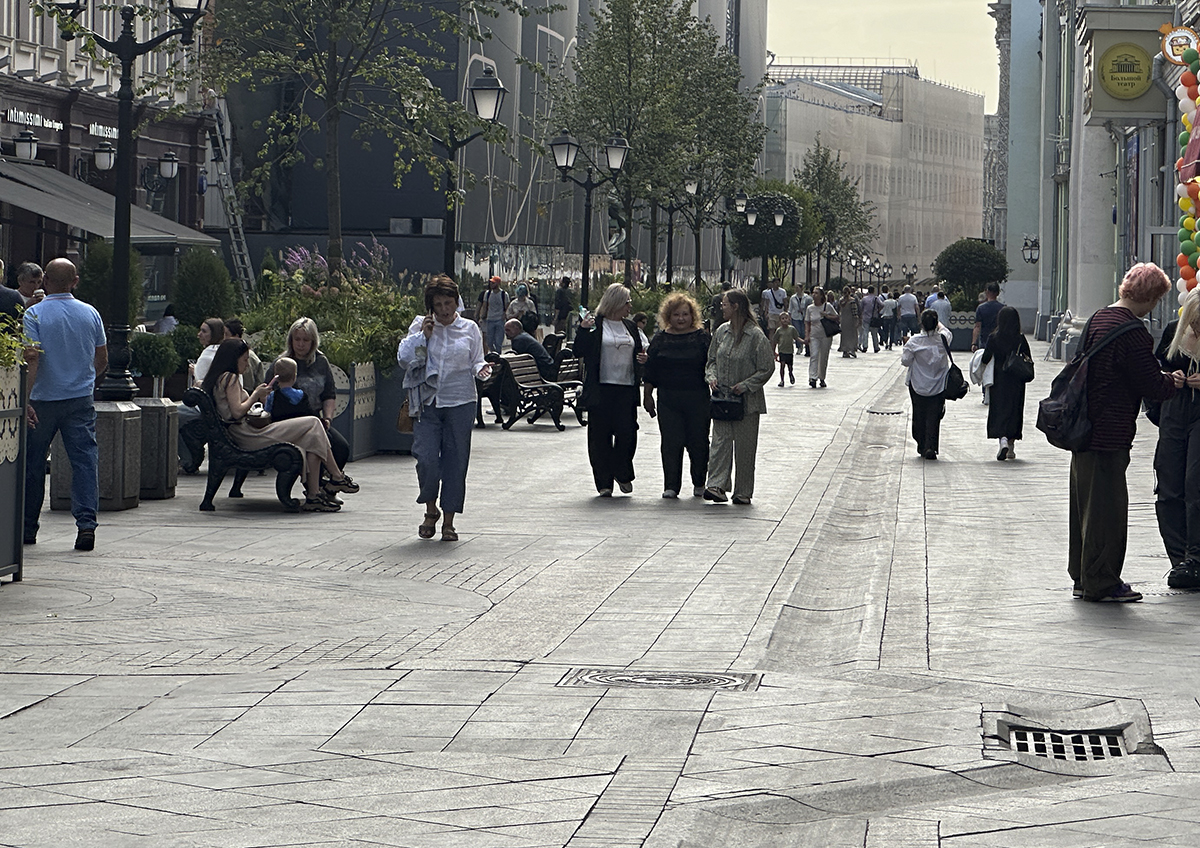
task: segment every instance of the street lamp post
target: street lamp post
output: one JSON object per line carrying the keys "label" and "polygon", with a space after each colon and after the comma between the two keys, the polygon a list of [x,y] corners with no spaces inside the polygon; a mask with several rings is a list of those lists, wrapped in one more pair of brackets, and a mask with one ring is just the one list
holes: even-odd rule
{"label": "street lamp post", "polygon": [[1024,261],[1029,264],[1037,264],[1040,257],[1040,245],[1038,236],[1025,236],[1022,251],[1022,256]]}
{"label": "street lamp post", "polygon": [[668,214],[666,260],[666,276],[667,288],[669,288],[673,278],[673,263],[674,215],[682,208],[673,201],[665,207]]}
{"label": "street lamp post", "polygon": [[593,165],[589,161],[585,179],[580,180],[569,173],[574,166],[581,146],[565,130],[549,144],[563,182],[571,181],[585,190],[585,204],[581,292],[581,305],[586,309],[589,297],[590,253],[590,241],[592,222],[592,193],[595,189],[615,180],[624,166],[630,147],[627,141],[619,134],[614,135],[604,147],[605,159],[609,174],[597,180],[593,175]]}
{"label": "street lamp post", "polygon": [[[166,41],[177,35],[184,46],[193,43],[195,25],[205,13],[207,0],[170,0],[169,9],[180,25],[143,42],[137,42],[134,32],[135,9],[129,5],[120,9],[122,25],[120,34],[114,41],[84,30],[93,41],[118,59],[121,70],[118,94],[118,133],[116,157],[116,182],[110,317],[111,324],[108,333],[108,368],[98,390],[98,398],[103,401],[129,401],[138,392],[128,368],[131,361],[128,318],[130,298],[129,273],[131,195],[134,157],[133,128],[133,64],[136,59],[151,52]],[[66,0],[55,4],[63,40],[72,40],[80,28],[74,23],[85,7],[84,0]]]}

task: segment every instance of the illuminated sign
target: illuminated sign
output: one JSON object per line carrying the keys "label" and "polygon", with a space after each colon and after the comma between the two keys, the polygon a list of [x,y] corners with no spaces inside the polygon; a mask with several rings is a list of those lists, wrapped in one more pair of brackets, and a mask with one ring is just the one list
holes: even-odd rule
{"label": "illuminated sign", "polygon": [[49,118],[45,118],[37,113],[25,111],[11,106],[5,113],[5,120],[9,123],[31,127],[42,128],[61,131],[64,127],[63,122]]}

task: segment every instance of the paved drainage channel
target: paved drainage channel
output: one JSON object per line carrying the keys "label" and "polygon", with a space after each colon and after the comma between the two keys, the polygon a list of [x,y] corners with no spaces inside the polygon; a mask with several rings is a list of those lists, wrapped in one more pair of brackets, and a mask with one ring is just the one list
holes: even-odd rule
{"label": "paved drainage channel", "polygon": [[621,670],[597,668],[574,668],[569,670],[556,685],[562,687],[600,687],[738,691],[756,691],[761,675],[745,673],[724,673],[636,670]]}

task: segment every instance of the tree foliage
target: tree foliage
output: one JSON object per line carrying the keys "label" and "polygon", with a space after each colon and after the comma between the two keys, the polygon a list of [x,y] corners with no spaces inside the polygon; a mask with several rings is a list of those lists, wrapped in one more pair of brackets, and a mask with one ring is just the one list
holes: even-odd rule
{"label": "tree foliage", "polygon": [[[770,276],[783,278],[791,264],[813,250],[821,236],[823,228],[814,198],[799,185],[778,180],[760,180],[749,197],[747,207],[757,210],[757,219],[752,227],[744,215],[734,215],[730,227],[733,251],[740,259],[747,260],[764,256],[768,258],[768,272]],[[785,216],[782,225],[776,227],[773,214],[781,210]]]}
{"label": "tree foliage", "polygon": [[990,244],[977,239],[964,238],[944,248],[934,261],[934,273],[947,284],[948,296],[953,298],[957,295],[971,304],[988,282],[1003,282],[1010,271],[1005,255]]}
{"label": "tree foliage", "polygon": [[226,265],[212,250],[200,247],[191,247],[181,257],[172,290],[172,301],[179,324],[195,329],[208,317],[228,318],[234,314],[236,294]]}
{"label": "tree foliage", "polygon": [[838,249],[861,254],[868,250],[875,236],[875,205],[860,198],[857,179],[850,178],[845,172],[846,166],[841,160],[840,153],[835,154],[829,147],[823,145],[818,134],[815,144],[804,155],[801,168],[795,171],[795,180],[815,198],[815,212],[822,222],[824,252],[830,253]]}
{"label": "tree foliage", "polygon": [[365,148],[372,137],[384,136],[394,147],[394,179],[397,184],[416,163],[435,177],[456,168],[444,145],[479,129],[495,141],[503,135],[503,127],[483,124],[457,100],[449,100],[431,84],[426,74],[453,65],[443,55],[443,41],[485,40],[490,36],[482,22],[502,11],[523,16],[539,10],[527,8],[517,0],[475,0],[465,3],[437,0],[223,0],[217,10],[219,39],[209,55],[210,77],[225,87],[239,82],[253,89],[285,85],[295,94],[263,119],[267,137],[250,180],[260,192],[280,167],[289,167],[304,159],[304,139],[315,131],[324,132],[324,157],[313,163],[326,171],[330,264],[336,272],[341,263],[340,130],[345,119]]}
{"label": "tree foliage", "polygon": [[[740,66],[708,23],[696,20],[689,4],[669,0],[613,0],[596,12],[595,28],[583,35],[574,63],[575,81],[560,80],[564,125],[587,146],[600,146],[616,131],[627,139],[632,149],[613,191],[621,208],[627,258],[631,255],[630,229],[637,203],[683,203],[681,213],[696,233],[721,213],[717,201],[749,182],[766,130],[756,119],[758,86],[743,92]],[[695,196],[683,189],[689,178],[698,182]]]}
{"label": "tree foliage", "polygon": [[[102,239],[96,239],[88,244],[86,254],[79,268],[79,283],[74,291],[75,297],[90,304],[98,310],[106,323],[110,325],[117,323],[111,313],[112,285],[112,270],[114,245]],[[144,271],[141,255],[130,246],[128,279],[129,295],[129,306],[128,325],[132,327],[137,324],[145,302]]]}

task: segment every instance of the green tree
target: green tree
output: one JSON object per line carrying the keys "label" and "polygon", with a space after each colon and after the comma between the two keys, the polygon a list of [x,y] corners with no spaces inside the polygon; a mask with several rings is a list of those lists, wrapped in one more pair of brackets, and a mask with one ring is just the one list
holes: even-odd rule
{"label": "green tree", "polygon": [[[631,152],[612,192],[622,212],[620,220],[627,263],[632,259],[631,229],[639,202],[648,201],[656,227],[658,205],[686,200],[682,213],[699,240],[699,232],[720,213],[717,201],[749,181],[766,129],[754,120],[758,88],[743,92],[737,58],[724,48],[711,26],[693,17],[690,5],[668,0],[613,0],[595,13],[595,28],[583,36],[574,63],[575,81],[560,80],[563,101],[562,114],[567,128],[587,145],[600,146],[616,131],[629,141]],[[691,179],[698,183],[695,195],[685,193],[684,186]]]}
{"label": "green tree", "polygon": [[956,308],[974,308],[979,292],[990,282],[1003,282],[1010,271],[1005,255],[986,242],[977,239],[963,238],[942,250],[934,261],[934,270],[937,277],[945,282],[949,298],[956,301]]}
{"label": "green tree", "polygon": [[180,325],[195,328],[208,317],[228,318],[232,316],[235,310],[236,295],[226,264],[214,252],[206,248],[192,247],[181,258],[175,280],[172,287],[172,302]]}
{"label": "green tree", "polygon": [[482,124],[460,102],[447,100],[425,75],[454,65],[443,57],[444,42],[481,41],[491,37],[480,21],[504,11],[523,16],[543,10],[524,7],[520,0],[474,0],[468,3],[434,2],[427,0],[280,0],[223,0],[217,11],[219,39],[208,54],[210,78],[222,86],[241,83],[252,89],[288,85],[296,95],[263,119],[267,139],[249,183],[261,193],[278,168],[291,166],[304,159],[303,140],[314,131],[323,132],[324,156],[314,163],[325,170],[329,235],[328,258],[333,272],[340,269],[342,258],[341,132],[344,121],[365,147],[372,136],[384,136],[395,146],[394,177],[396,184],[417,163],[435,178],[456,166],[437,145],[439,139],[463,138],[475,127],[496,141],[503,136],[503,127]]}
{"label": "green tree", "polygon": [[[733,238],[732,249],[737,256],[744,260],[763,258],[767,260],[767,276],[785,279],[793,263],[814,249],[822,233],[822,226],[814,198],[799,185],[778,180],[760,180],[749,197],[747,207],[757,210],[757,219],[752,227],[744,215],[735,215],[729,230]],[[776,226],[774,220],[775,212],[783,212],[783,224]]]}
{"label": "green tree", "polygon": [[836,154],[827,146],[822,145],[818,134],[814,147],[805,153],[801,167],[795,171],[795,180],[815,198],[816,212],[822,223],[823,231],[821,248],[826,262],[826,280],[828,281],[834,252],[840,249],[859,254],[866,252],[875,238],[875,205],[859,197],[858,181],[844,174],[846,166],[841,160],[840,153]]}
{"label": "green tree", "polygon": [[[80,281],[74,292],[76,297],[94,306],[100,313],[107,325],[116,324],[111,313],[112,269],[114,250],[113,244],[97,238],[88,244],[85,257],[79,269]],[[129,257],[129,308],[128,323],[130,327],[136,326],[141,315],[145,300],[144,287],[144,272],[141,256],[131,246]]]}

